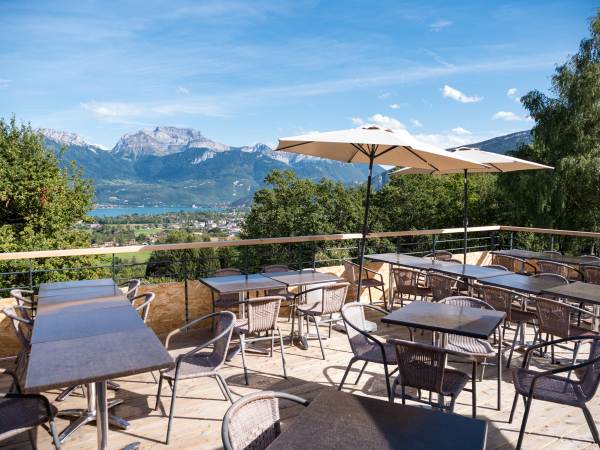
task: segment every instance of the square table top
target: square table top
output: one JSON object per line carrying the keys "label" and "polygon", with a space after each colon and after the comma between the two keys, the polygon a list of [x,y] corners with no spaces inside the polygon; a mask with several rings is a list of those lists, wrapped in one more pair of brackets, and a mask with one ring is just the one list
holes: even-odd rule
{"label": "square table top", "polygon": [[509,250],[501,250],[493,251],[492,253],[516,257],[523,259],[531,259],[549,261],[572,265],[600,265],[600,260],[596,261],[577,256],[561,255],[550,253],[538,252],[520,249],[511,249]]}
{"label": "square table top", "polygon": [[481,279],[491,277],[506,275],[512,273],[505,270],[469,264],[454,264],[450,265],[439,266],[434,270],[441,273],[453,275],[457,275],[463,278],[474,279]]}
{"label": "square table top", "polygon": [[379,254],[365,255],[365,258],[374,261],[389,263],[388,264],[423,270],[436,270],[436,268],[453,266],[459,265],[456,262],[452,262],[439,260],[435,260],[421,257],[417,257],[410,255],[391,253],[387,253],[385,254]]}
{"label": "square table top", "polygon": [[89,312],[100,309],[119,307],[126,306],[130,306],[130,303],[122,292],[116,295],[111,296],[92,298],[75,298],[73,299],[61,297],[47,297],[37,304],[36,317],[39,317],[48,314],[62,313],[64,310],[70,313],[77,312]]}
{"label": "square table top", "polygon": [[279,272],[263,273],[264,276],[276,281],[284,284],[287,286],[301,286],[322,283],[326,283],[343,281],[343,278],[333,274],[315,271],[309,271],[306,270],[302,271],[293,271]]}
{"label": "square table top", "polygon": [[446,304],[421,301],[414,301],[404,307],[396,310],[380,319],[385,323],[406,326],[440,332],[484,339],[490,336],[501,323],[505,316],[504,312],[479,308],[463,307]]}
{"label": "square table top", "polygon": [[47,291],[59,289],[90,287],[107,286],[115,286],[114,280],[109,278],[105,278],[105,279],[87,280],[65,281],[61,282],[57,282],[41,283],[39,290],[39,294],[42,295]]}
{"label": "square table top", "polygon": [[599,285],[577,281],[572,283],[560,285],[543,290],[544,293],[566,297],[587,303],[600,305],[600,285]]}
{"label": "square table top", "polygon": [[323,389],[319,394],[274,441],[267,449],[271,450],[297,448],[309,448],[329,450],[338,449],[384,450],[404,448],[414,450],[436,449],[459,450],[480,450],[485,448],[487,432],[487,425],[485,421],[397,403],[392,404],[386,401],[363,396],[358,396],[331,389]]}
{"label": "square table top", "polygon": [[41,291],[38,295],[38,302],[43,299],[59,298],[65,300],[74,300],[100,296],[113,296],[122,294],[122,291],[114,284],[112,285],[88,286],[53,289]]}
{"label": "square table top", "polygon": [[216,277],[211,277],[201,278],[199,281],[209,287],[209,288],[222,294],[247,292],[257,290],[284,288],[286,288],[285,284],[274,280],[261,274],[253,274],[249,275],[239,275]]}
{"label": "square table top", "polygon": [[481,279],[479,282],[483,284],[499,287],[512,290],[531,294],[538,295],[546,289],[554,287],[561,284],[561,282],[552,279],[542,278],[513,273]]}
{"label": "square table top", "polygon": [[404,254],[398,253],[385,253],[381,254],[373,254],[365,255],[364,258],[375,261],[384,262],[396,265],[399,265],[403,262],[407,262],[419,260],[423,260],[423,258],[411,255]]}

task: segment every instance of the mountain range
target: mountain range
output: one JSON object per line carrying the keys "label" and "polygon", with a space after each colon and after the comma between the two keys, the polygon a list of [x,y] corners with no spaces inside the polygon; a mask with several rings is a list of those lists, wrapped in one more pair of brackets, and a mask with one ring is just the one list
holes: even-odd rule
{"label": "mountain range", "polygon": [[[367,165],[344,163],[301,155],[275,151],[265,144],[237,147],[216,142],[207,138],[198,130],[165,126],[159,126],[153,129],[146,129],[122,136],[112,149],[108,150],[96,145],[90,144],[76,134],[43,128],[38,130],[42,134],[45,146],[56,152],[65,168],[72,160],[84,170],[84,176],[92,179],[95,187],[95,203],[100,204],[140,206],[244,205],[249,203],[254,192],[263,186],[264,177],[273,169],[292,169],[302,178],[318,180],[324,177],[349,184],[362,183],[366,180]],[[524,131],[474,144],[482,149],[504,153],[517,147],[530,139],[530,131]],[[379,174],[385,170],[379,167]]]}

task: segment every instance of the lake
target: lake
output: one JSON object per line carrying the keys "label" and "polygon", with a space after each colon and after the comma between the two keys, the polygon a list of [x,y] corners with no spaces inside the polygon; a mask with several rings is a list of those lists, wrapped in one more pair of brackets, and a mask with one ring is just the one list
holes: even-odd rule
{"label": "lake", "polygon": [[102,208],[94,209],[87,214],[94,217],[112,217],[124,215],[131,215],[135,214],[142,215],[155,215],[169,213],[184,212],[182,211],[188,212],[195,211],[193,212],[210,211],[221,211],[223,208],[213,207],[199,207],[195,208],[187,207],[124,207],[120,208]]}

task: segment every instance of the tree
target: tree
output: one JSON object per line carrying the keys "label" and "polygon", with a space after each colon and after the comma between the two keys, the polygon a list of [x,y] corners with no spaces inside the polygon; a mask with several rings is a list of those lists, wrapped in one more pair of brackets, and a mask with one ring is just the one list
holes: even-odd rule
{"label": "tree", "polygon": [[[85,232],[75,229],[74,224],[84,220],[92,205],[93,188],[89,180],[84,178],[81,170],[73,164],[67,169],[61,169],[56,155],[50,150],[45,148],[41,137],[28,125],[18,126],[14,117],[8,122],[0,118],[0,251],[7,252],[34,250],[57,249],[89,246],[88,236]],[[36,269],[54,269],[75,265],[88,266],[96,259],[90,257],[74,259],[55,258],[28,262],[18,261],[2,263],[1,271],[18,271],[31,268]],[[66,272],[51,272],[34,281],[42,281],[48,279],[64,279],[69,276]],[[12,278],[3,282],[15,284],[22,280]],[[73,274],[81,278],[82,271]]]}

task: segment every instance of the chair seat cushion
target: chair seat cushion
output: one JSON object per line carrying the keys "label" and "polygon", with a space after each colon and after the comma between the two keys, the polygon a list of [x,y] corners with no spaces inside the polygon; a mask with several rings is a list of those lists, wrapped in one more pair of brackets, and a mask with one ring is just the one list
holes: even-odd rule
{"label": "chair seat cushion", "polygon": [[572,336],[598,336],[600,333],[597,332],[586,328],[574,326],[571,326],[569,335]]}
{"label": "chair seat cushion", "polygon": [[311,315],[321,315],[322,313],[322,307],[321,302],[313,302],[311,303],[307,303],[301,304],[297,306],[297,310],[304,314]]}
{"label": "chair seat cushion", "polygon": [[[578,382],[562,377],[553,375],[549,375],[538,379],[535,384],[533,394],[533,398],[572,406],[578,406],[586,402]],[[513,369],[513,382],[517,393],[528,396],[534,376],[538,375],[540,372],[522,368]]]}
{"label": "chair seat cushion", "polygon": [[[217,368],[211,357],[212,353],[204,352],[200,352],[186,358],[180,363],[179,379],[193,378],[211,375],[215,373]],[[161,371],[162,377],[170,379],[174,379],[175,377],[176,368],[174,368]]]}
{"label": "chair seat cushion", "polygon": [[448,342],[446,348],[453,351],[458,352],[477,357],[492,357],[497,354],[495,348],[486,340],[460,336],[454,336],[454,335],[448,338]]}
{"label": "chair seat cushion", "polygon": [[[32,429],[49,420],[48,413],[42,398],[30,397],[24,398],[2,398],[0,401],[0,440],[4,440],[28,430]],[[58,411],[52,404],[50,407],[53,415]]]}
{"label": "chair seat cushion", "polygon": [[[380,348],[377,344],[373,344],[370,348],[360,352],[355,355],[358,359],[365,361],[383,364],[384,362],[382,353]],[[389,364],[397,364],[397,356],[395,346],[391,344],[384,343],[383,345],[388,365]]]}
{"label": "chair seat cushion", "polygon": [[469,381],[469,376],[465,373],[461,371],[450,369],[445,369],[442,390],[442,395],[450,395],[456,398],[466,385]]}

